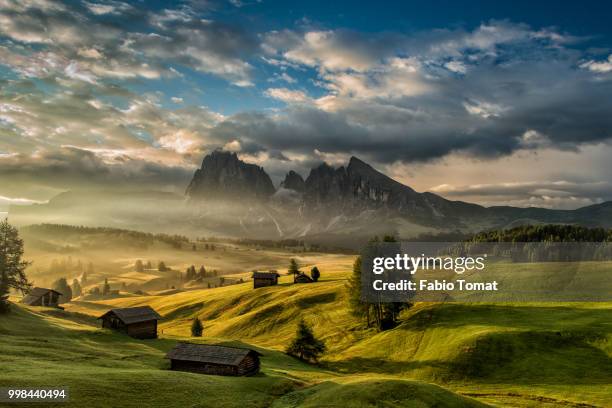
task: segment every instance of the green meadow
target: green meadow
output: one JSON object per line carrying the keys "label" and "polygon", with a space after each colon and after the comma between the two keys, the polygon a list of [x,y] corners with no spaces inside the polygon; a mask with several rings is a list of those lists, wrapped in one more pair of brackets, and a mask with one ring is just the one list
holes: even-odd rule
{"label": "green meadow", "polygon": [[[147,245],[123,246],[113,243],[118,237],[40,236],[35,240],[26,233],[26,258],[35,261],[29,270],[34,281],[43,284],[58,276],[45,276],[50,260],[68,256],[97,263],[95,274],[89,277],[90,286],[100,285],[106,277],[115,288],[124,280],[145,290],[143,296],[128,290],[108,297],[81,296],[64,305],[65,310],[13,305],[12,313],[0,317],[0,387],[70,387],[70,402],[55,405],[65,407],[427,407],[612,407],[612,303],[418,303],[401,313],[399,326],[383,332],[368,328],[349,313],[347,285],[355,255],[314,252],[295,248],[255,248],[228,242],[218,242],[215,251],[189,245],[176,249],[155,240]],[[250,347],[263,353],[261,374],[253,377],[223,377],[171,371],[164,355],[179,340]],[[203,264],[223,271],[224,276],[249,278],[251,269],[274,268],[281,274],[279,285],[254,289],[251,281],[208,289],[204,283],[159,291],[189,264]],[[162,315],[156,340],[137,340],[100,328],[96,318],[111,308],[149,305]],[[306,364],[284,353],[303,317],[313,328],[315,335],[326,343],[327,350],[317,365]],[[323,274],[320,282],[295,285],[286,273],[289,259],[296,258],[304,271],[316,264]],[[133,271],[135,259],[164,259],[174,272]],[[602,262],[583,265],[579,276],[606,273],[611,264]],[[201,318],[204,328],[203,338],[190,338],[190,327],[193,317]],[[70,281],[78,276],[75,271],[65,277]]]}
{"label": "green meadow", "polygon": [[[71,402],[66,406],[174,406],[178,407],[237,406],[245,407],[342,406],[349,400],[352,406],[493,406],[526,407],[610,406],[612,402],[612,329],[610,304],[417,304],[402,315],[402,323],[394,329],[380,333],[366,328],[348,314],[345,283],[351,259],[326,264],[323,280],[315,284],[293,285],[285,275],[278,286],[254,290],[250,283],[211,289],[186,291],[169,295],[127,297],[94,302],[77,300],[66,305],[66,311],[38,308],[15,307],[12,314],[0,320],[1,373],[0,386],[70,386]],[[204,321],[204,342],[250,346],[262,352],[262,374],[249,378],[220,377],[169,371],[163,354],[178,340],[188,339],[190,321],[196,315]],[[159,340],[136,340],[98,328],[95,317],[109,308],[149,304],[163,315]],[[318,366],[305,364],[283,354],[301,316],[313,325],[316,335],[325,340],[328,350]]]}

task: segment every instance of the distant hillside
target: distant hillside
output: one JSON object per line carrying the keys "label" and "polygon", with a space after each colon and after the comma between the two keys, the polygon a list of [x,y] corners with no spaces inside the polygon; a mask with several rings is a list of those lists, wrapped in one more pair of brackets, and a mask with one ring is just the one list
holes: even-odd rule
{"label": "distant hillside", "polygon": [[504,230],[490,231],[480,233],[474,236],[470,241],[479,242],[608,242],[612,241],[612,229],[596,228],[589,228],[573,225],[527,225]]}
{"label": "distant hillside", "polygon": [[86,246],[99,245],[102,249],[106,245],[110,247],[115,247],[119,246],[126,247],[148,248],[156,242],[164,243],[175,248],[181,248],[181,246],[189,243],[189,239],[181,235],[157,234],[115,228],[75,226],[59,224],[40,224],[21,228],[20,231],[25,238],[31,238],[69,241],[73,241],[81,246]]}

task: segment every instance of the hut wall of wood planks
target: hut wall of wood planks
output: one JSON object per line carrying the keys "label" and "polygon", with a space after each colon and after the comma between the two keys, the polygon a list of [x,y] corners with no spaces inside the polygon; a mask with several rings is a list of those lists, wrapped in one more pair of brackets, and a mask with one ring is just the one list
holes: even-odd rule
{"label": "hut wall of wood planks", "polygon": [[102,320],[102,327],[122,332],[134,338],[144,339],[157,338],[157,321],[162,317],[149,306],[138,307],[117,309],[112,309],[97,319]]}
{"label": "hut wall of wood planks", "polygon": [[248,376],[258,374],[260,367],[259,353],[250,349],[223,346],[187,343],[178,343],[165,357],[170,360],[170,369],[180,371],[186,371],[204,374],[230,376]]}
{"label": "hut wall of wood planks", "polygon": [[62,294],[52,289],[35,287],[30,290],[30,291],[21,301],[21,303],[31,306],[39,306],[54,307],[59,308],[58,301],[59,303],[59,298]]}
{"label": "hut wall of wood planks", "polygon": [[279,274],[275,271],[265,272],[259,272],[255,271],[252,276],[254,284],[254,288],[264,287],[268,286],[277,285],[278,283]]}

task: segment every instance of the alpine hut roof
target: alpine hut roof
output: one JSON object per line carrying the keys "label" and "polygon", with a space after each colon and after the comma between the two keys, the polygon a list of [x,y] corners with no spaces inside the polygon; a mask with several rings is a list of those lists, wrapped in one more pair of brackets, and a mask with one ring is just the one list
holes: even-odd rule
{"label": "alpine hut roof", "polygon": [[63,294],[59,292],[52,289],[36,287],[33,287],[29,292],[22,300],[21,303],[28,305],[36,301],[41,297],[45,295],[50,292],[53,292],[60,296]]}
{"label": "alpine hut roof", "polygon": [[249,349],[223,346],[187,343],[178,343],[174,348],[167,353],[166,358],[174,360],[193,361],[205,363],[228,365],[237,365],[250,353],[254,353],[258,356],[262,355],[256,351]]}
{"label": "alpine hut roof", "polygon": [[143,306],[139,307],[123,308],[112,309],[97,319],[101,319],[111,313],[115,315],[126,325],[131,324],[143,322],[153,320],[160,320],[161,316],[154,310],[148,306]]}
{"label": "alpine hut roof", "polygon": [[253,272],[252,278],[257,279],[274,279],[280,276],[277,272],[259,272],[255,271],[257,272]]}

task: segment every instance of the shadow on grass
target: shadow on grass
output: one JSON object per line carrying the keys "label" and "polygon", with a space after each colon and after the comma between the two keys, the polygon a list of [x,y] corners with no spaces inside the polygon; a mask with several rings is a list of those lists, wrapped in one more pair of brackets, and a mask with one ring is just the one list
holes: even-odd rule
{"label": "shadow on grass", "polygon": [[612,308],[595,309],[575,307],[568,305],[553,306],[509,305],[439,303],[421,309],[407,316],[398,328],[406,330],[431,326],[453,328],[469,325],[502,326],[512,329],[533,329],[537,327],[544,329],[561,329],[565,327],[582,327],[604,331],[609,333],[612,329],[609,324]]}
{"label": "shadow on grass", "polygon": [[99,322],[96,317],[89,315],[77,312],[73,312],[56,309],[44,309],[38,313],[54,317],[72,321],[76,323],[90,326],[99,327]]}
{"label": "shadow on grass", "polygon": [[321,367],[340,373],[346,374],[363,373],[390,374],[398,374],[406,373],[415,369],[430,368],[441,371],[447,371],[449,368],[449,364],[445,362],[435,360],[419,361],[393,361],[377,358],[371,358],[356,357],[340,361],[326,361],[321,363]]}
{"label": "shadow on grass", "polygon": [[496,333],[479,337],[473,344],[465,348],[459,356],[451,365],[448,373],[450,378],[472,380],[484,382],[507,382],[519,384],[566,384],[570,385],[585,384],[608,384],[612,378],[612,359],[601,349],[595,346],[596,343],[604,340],[604,335],[594,332],[541,332],[533,331]]}

